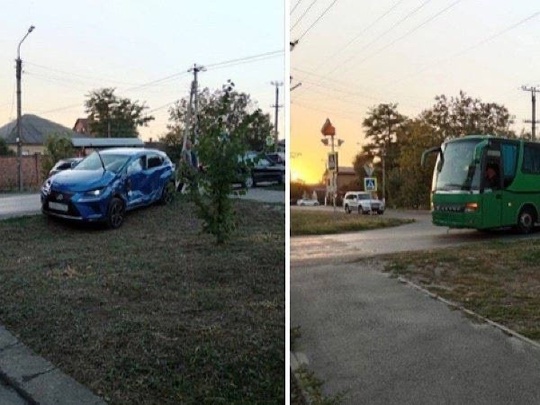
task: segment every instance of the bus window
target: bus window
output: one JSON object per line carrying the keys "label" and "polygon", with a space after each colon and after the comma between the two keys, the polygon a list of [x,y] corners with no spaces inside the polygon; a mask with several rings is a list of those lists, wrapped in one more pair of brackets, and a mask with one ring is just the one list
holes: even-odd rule
{"label": "bus window", "polygon": [[516,174],[518,145],[516,144],[511,144],[503,143],[501,146],[502,154],[503,172],[504,188],[508,187],[512,182]]}
{"label": "bus window", "polygon": [[523,159],[522,170],[524,173],[535,174],[540,174],[540,145],[529,143],[525,143],[524,148],[524,154]]}

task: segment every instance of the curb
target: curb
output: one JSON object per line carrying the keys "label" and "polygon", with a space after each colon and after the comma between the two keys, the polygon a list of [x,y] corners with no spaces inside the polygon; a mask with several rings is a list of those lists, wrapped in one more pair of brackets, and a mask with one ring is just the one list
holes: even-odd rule
{"label": "curb", "polygon": [[433,293],[421,286],[410,281],[398,275],[397,279],[399,282],[407,285],[425,294],[431,298],[439,301],[470,316],[498,329],[508,335],[516,338],[526,343],[527,343],[540,350],[540,343],[534,341],[503,325],[489,319],[473,311],[468,309],[462,305],[449,300],[442,297],[437,294]]}
{"label": "curb", "polygon": [[70,405],[74,404],[87,405],[106,405],[105,401],[93,393],[87,388],[69,376],[65,374],[48,361],[34,353],[0,324],[0,377],[22,397],[32,405]]}

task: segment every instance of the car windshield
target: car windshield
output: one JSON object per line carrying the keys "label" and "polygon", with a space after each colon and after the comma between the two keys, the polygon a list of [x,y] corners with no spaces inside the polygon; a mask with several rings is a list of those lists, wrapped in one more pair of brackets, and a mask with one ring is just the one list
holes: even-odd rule
{"label": "car windshield", "polygon": [[469,190],[478,189],[480,184],[480,175],[479,170],[473,163],[473,157],[475,148],[479,141],[477,140],[469,140],[467,141],[451,142],[446,144],[442,153],[442,159],[440,153],[437,160],[435,172],[436,173],[435,190],[444,191]]}
{"label": "car windshield", "polygon": [[364,193],[366,194],[358,194],[358,199],[361,200],[368,200],[373,198],[369,195],[371,194]]}
{"label": "car windshield", "polygon": [[[123,155],[119,154],[101,154],[101,157],[105,166],[106,170],[116,173],[120,172],[127,162],[129,160],[130,156]],[[75,166],[73,170],[98,170],[103,168],[100,158],[97,152],[93,152],[76,166]]]}

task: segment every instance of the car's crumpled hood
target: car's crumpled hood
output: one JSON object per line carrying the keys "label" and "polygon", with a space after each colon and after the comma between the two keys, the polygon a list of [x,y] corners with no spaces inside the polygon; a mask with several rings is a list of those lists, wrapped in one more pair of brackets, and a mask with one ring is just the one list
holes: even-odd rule
{"label": "car's crumpled hood", "polygon": [[100,170],[67,170],[58,173],[51,178],[51,186],[55,189],[67,192],[82,192],[102,188],[110,184],[117,175],[113,172]]}

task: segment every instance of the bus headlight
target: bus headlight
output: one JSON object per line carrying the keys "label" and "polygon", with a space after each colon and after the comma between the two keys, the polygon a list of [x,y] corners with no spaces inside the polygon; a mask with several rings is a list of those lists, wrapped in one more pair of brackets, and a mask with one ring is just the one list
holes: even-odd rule
{"label": "bus headlight", "polygon": [[469,213],[475,212],[478,210],[479,206],[477,202],[470,202],[465,204],[464,212]]}

